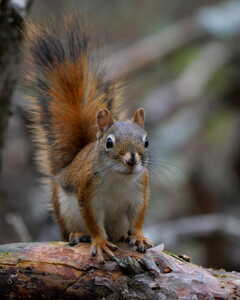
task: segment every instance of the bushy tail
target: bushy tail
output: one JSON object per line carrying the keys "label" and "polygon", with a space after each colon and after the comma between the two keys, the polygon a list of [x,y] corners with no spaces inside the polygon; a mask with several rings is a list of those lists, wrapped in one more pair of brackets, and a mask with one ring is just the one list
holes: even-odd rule
{"label": "bushy tail", "polygon": [[78,152],[86,145],[96,140],[96,114],[100,109],[107,108],[111,111],[114,117],[117,118],[119,106],[121,103],[121,94],[118,83],[105,81],[104,70],[99,69],[99,64],[95,63],[91,53],[89,37],[78,20],[79,16],[64,19],[63,30],[56,30],[54,24],[47,27],[28,23],[27,24],[25,56],[27,61],[27,70],[26,81],[27,85],[34,94],[29,97],[30,108],[29,109],[32,121],[33,135],[38,148],[37,157],[41,171],[45,174],[50,176],[56,174],[70,163]]}

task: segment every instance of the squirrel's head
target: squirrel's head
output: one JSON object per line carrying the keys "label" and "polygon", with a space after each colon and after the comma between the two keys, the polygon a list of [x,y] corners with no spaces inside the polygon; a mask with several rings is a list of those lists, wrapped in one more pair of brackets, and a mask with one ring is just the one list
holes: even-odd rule
{"label": "squirrel's head", "polygon": [[147,156],[149,142],[147,134],[144,128],[144,110],[141,108],[135,112],[130,120],[124,121],[118,121],[114,122],[110,111],[104,109],[98,112],[97,117],[97,123],[99,131],[99,141],[98,145],[100,148],[100,158],[104,163],[104,168],[106,165],[106,169],[110,169],[116,172],[124,174],[136,174],[142,172],[147,165],[148,159],[148,154]]}

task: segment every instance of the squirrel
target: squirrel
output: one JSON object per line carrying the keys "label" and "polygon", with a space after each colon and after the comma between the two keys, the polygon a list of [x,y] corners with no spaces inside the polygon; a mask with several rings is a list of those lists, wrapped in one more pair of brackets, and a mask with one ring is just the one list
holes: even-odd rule
{"label": "squirrel", "polygon": [[114,243],[120,241],[124,241],[135,247],[141,253],[153,245],[143,234],[144,219],[149,200],[148,136],[144,126],[145,113],[143,108],[138,108],[130,119],[125,117],[126,113],[122,108],[123,101],[122,84],[117,80],[107,80],[104,69],[96,59],[95,51],[91,50],[91,40],[79,18],[67,16],[64,20],[63,30],[57,32],[53,25],[46,26],[29,22],[26,26],[25,50],[28,67],[26,73],[26,86],[30,88],[31,94],[28,94],[27,111],[30,116],[33,139],[36,144],[36,155],[39,171],[46,176],[51,192],[51,201],[54,214],[64,240],[69,241],[70,245],[75,245],[81,242],[91,242],[90,254],[97,257],[98,261],[104,261],[104,252],[107,256],[114,257],[113,251],[118,248]]}

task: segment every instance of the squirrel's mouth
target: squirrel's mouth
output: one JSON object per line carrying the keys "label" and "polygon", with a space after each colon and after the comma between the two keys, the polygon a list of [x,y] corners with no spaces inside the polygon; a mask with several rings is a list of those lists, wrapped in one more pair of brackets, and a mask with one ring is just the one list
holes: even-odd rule
{"label": "squirrel's mouth", "polygon": [[122,174],[127,175],[131,175],[138,174],[142,172],[144,168],[141,164],[135,164],[137,165],[129,166],[123,165],[119,166],[116,168],[115,169],[116,172]]}
{"label": "squirrel's mouth", "polygon": [[129,168],[128,166],[128,174],[135,174],[140,172],[141,171],[138,166],[139,165],[134,166]]}

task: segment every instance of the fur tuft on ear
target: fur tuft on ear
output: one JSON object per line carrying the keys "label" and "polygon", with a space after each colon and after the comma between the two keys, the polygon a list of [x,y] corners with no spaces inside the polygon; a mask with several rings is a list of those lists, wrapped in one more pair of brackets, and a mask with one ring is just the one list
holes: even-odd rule
{"label": "fur tuft on ear", "polygon": [[141,127],[144,128],[145,113],[143,108],[139,108],[134,114],[132,118],[132,121]]}
{"label": "fur tuft on ear", "polygon": [[97,124],[100,131],[103,132],[107,130],[113,123],[113,120],[111,112],[107,109],[101,109],[97,114]]}

